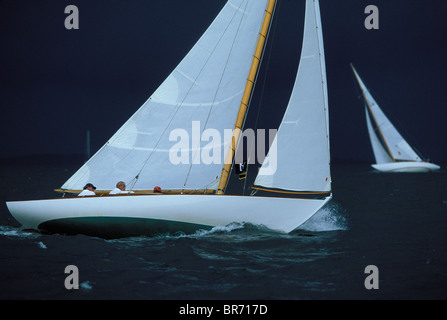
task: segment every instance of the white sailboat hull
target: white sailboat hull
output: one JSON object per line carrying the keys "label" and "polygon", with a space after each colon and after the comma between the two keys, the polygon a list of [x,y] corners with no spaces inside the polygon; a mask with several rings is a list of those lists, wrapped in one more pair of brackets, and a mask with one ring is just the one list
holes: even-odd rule
{"label": "white sailboat hull", "polygon": [[84,234],[109,238],[179,232],[191,233],[199,229],[210,229],[216,226],[224,226],[234,222],[247,223],[267,228],[275,231],[288,233],[301,225],[329,201],[331,197],[323,199],[303,199],[245,196],[217,195],[139,195],[129,196],[118,196],[86,197],[7,202],[7,206],[15,219],[28,229],[70,234]]}
{"label": "white sailboat hull", "polygon": [[403,162],[393,162],[389,163],[373,164],[372,167],[377,170],[383,172],[427,172],[439,170],[440,166],[432,163],[424,162],[407,161]]}

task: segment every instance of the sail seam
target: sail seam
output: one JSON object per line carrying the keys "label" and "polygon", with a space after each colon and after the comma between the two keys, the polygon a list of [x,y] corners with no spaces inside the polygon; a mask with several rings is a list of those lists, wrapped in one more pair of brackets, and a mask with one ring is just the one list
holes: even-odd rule
{"label": "sail seam", "polygon": [[[220,77],[219,82],[214,95],[213,99],[213,103],[211,103],[210,109],[207,116],[203,129],[204,131],[208,123],[212,110],[213,110],[214,102],[216,99],[218,93],[224,76],[228,65],[229,60],[232,54],[235,42],[238,37],[240,29],[244,16],[245,15],[241,15],[241,17],[229,52],[222,73]],[[200,147],[201,143],[199,140],[199,147],[197,148],[187,174],[185,180],[183,187],[184,188],[185,188],[191,172],[193,164],[195,163],[194,159],[195,159],[198,153],[200,153]],[[232,18],[230,22],[228,24],[226,29],[227,31],[228,27],[236,16],[237,11],[235,11],[235,13]],[[248,0],[245,5],[245,10],[242,12],[246,12],[246,11],[248,4]],[[241,5],[238,10],[242,7],[242,2]]]}
{"label": "sail seam", "polygon": [[[208,63],[212,55],[215,51],[224,36],[230,25],[230,22],[226,27],[213,49],[208,56],[207,59],[198,73],[195,80],[192,83],[187,92],[184,96],[181,103],[179,103],[172,117],[157,141],[156,145],[154,146],[154,150],[156,149],[159,144],[170,126],[175,117],[175,116],[183,105],[183,103],[189,95],[196,81],[201,74],[205,67]],[[141,168],[137,174],[131,182],[130,190],[133,189],[141,173],[151,157],[152,157],[154,151],[152,151],[151,153],[144,162]],[[231,22],[236,14],[236,11],[231,20]],[[177,68],[174,70],[177,71]]]}

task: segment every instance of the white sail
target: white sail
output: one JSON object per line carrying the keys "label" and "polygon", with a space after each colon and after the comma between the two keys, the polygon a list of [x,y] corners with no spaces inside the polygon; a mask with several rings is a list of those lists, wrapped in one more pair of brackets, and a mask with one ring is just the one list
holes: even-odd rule
{"label": "white sail", "polygon": [[405,140],[393,125],[383,112],[369,91],[366,87],[353,66],[351,65],[353,71],[360,87],[364,98],[367,117],[368,130],[376,161],[379,164],[402,160],[407,161],[422,161],[418,155]]}
{"label": "white sail", "polygon": [[[76,172],[61,188],[66,189],[81,189],[88,182],[95,184],[98,189],[113,189],[117,181],[122,180],[134,190],[148,190],[159,184],[165,189],[216,189],[219,177],[228,148],[229,141],[222,142],[225,129],[233,129],[255,50],[266,7],[267,0],[229,0],[203,35],[176,68],[144,104],[89,161]],[[203,147],[213,142],[213,152],[221,152],[218,162],[213,156],[212,163],[204,161],[202,155]],[[203,133],[206,129],[217,130],[222,141],[200,141]],[[182,152],[187,152],[186,157],[177,156]],[[174,147],[181,142],[181,149]]]}
{"label": "white sail", "polygon": [[326,192],[331,190],[329,137],[328,102],[324,52],[320,14],[318,1],[307,0],[305,18],[303,42],[300,62],[293,90],[284,116],[272,145],[255,181],[255,185],[269,188],[298,191],[322,191]]}
{"label": "white sail", "polygon": [[386,149],[380,141],[379,137],[378,137],[371,121],[368,109],[365,106],[365,110],[367,122],[367,127],[372,147],[376,162],[377,163],[386,163],[393,162],[393,160],[389,153],[388,153]]}

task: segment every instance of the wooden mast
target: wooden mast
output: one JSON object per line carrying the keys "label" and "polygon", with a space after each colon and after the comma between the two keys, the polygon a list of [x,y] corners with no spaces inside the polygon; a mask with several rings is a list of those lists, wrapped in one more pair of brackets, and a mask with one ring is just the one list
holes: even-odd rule
{"label": "wooden mast", "polygon": [[275,4],[275,0],[269,0],[266,11],[262,27],[260,32],[258,41],[251,67],[244,92],[237,118],[233,135],[229,151],[227,154],[217,190],[217,194],[224,194],[225,189],[228,181],[229,174],[236,148],[236,145],[239,138],[251,95],[256,75],[260,62],[271,20]]}

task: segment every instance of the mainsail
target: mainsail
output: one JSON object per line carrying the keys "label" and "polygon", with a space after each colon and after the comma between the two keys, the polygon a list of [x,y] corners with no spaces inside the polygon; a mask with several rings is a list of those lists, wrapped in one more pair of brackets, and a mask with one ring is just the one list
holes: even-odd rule
{"label": "mainsail", "polygon": [[262,188],[300,192],[329,192],[331,188],[330,164],[328,102],[324,52],[319,5],[317,1],[307,0],[302,50],[300,62],[291,97],[276,136],[255,181],[256,188]]}
{"label": "mainsail", "polygon": [[[232,136],[224,140],[226,129],[233,129],[252,61],[268,0],[229,0],[210,26],[182,61],[153,94],[98,152],[63,185],[62,189],[80,190],[88,182],[94,183],[98,189],[112,189],[118,180],[123,180],[134,190],[148,190],[159,184],[165,189],[216,190],[223,164]],[[216,135],[201,136],[208,129],[208,133],[216,133],[223,139],[219,141],[211,141]],[[204,161],[202,152],[214,155]],[[217,162],[215,154],[220,155]]]}
{"label": "mainsail", "polygon": [[351,63],[351,66],[360,88],[365,102],[365,108],[368,130],[373,150],[377,164],[399,161],[421,161],[421,159],[418,155],[405,140],[393,125],[383,112],[365,85],[355,69]]}

